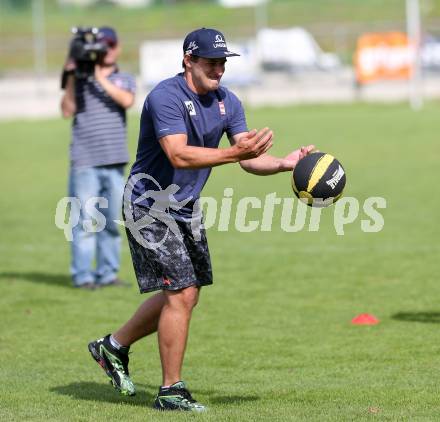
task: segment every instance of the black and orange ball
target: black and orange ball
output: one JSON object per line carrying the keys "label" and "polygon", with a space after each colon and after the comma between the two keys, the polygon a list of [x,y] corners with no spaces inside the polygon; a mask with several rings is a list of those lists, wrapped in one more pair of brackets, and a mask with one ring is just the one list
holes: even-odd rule
{"label": "black and orange ball", "polygon": [[297,164],[293,171],[292,178],[292,187],[297,197],[308,205],[316,207],[325,207],[330,205],[337,201],[342,195],[346,182],[346,177],[344,169],[338,160],[329,154],[321,152],[313,152],[300,160]]}

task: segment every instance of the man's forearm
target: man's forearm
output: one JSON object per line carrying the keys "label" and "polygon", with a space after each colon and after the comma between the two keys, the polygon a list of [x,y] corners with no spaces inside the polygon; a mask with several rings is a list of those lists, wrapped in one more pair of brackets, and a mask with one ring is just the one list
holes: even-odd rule
{"label": "man's forearm", "polygon": [[223,164],[234,163],[239,161],[234,147],[222,148],[211,148],[190,146],[186,146],[176,151],[170,152],[169,157],[172,164],[175,168],[197,169],[217,166]]}
{"label": "man's forearm", "polygon": [[103,77],[98,79],[99,83],[110,97],[117,103],[121,106],[126,109],[133,105],[134,99],[134,94],[128,91],[122,89],[118,87],[111,82],[107,78]]}
{"label": "man's forearm", "polygon": [[61,109],[63,117],[67,118],[72,116],[75,114],[76,110],[75,91],[74,93],[75,85],[75,80],[73,75],[68,75],[65,90],[61,103]]}
{"label": "man's forearm", "polygon": [[194,169],[218,166],[219,165],[238,162],[244,160],[249,160],[264,155],[267,150],[272,146],[272,132],[266,128],[259,131],[253,130],[244,134],[238,141],[228,148],[211,148],[191,146],[187,144],[187,134],[175,134],[165,136],[159,140],[161,146],[171,163],[176,168],[181,168]]}
{"label": "man's forearm", "polygon": [[272,175],[284,170],[281,165],[282,159],[272,156],[268,154],[264,154],[257,158],[241,161],[240,162],[241,167],[246,171],[253,174],[260,175]]}

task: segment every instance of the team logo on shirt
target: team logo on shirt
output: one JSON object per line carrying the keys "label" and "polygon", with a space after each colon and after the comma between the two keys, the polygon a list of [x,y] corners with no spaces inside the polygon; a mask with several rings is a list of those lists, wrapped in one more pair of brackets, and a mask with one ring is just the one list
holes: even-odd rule
{"label": "team logo on shirt", "polygon": [[185,105],[189,113],[189,115],[194,116],[196,115],[196,112],[195,107],[192,101],[185,101]]}
{"label": "team logo on shirt", "polygon": [[114,85],[115,85],[120,88],[122,89],[123,87],[123,81],[119,79],[116,79],[113,81]]}
{"label": "team logo on shirt", "polygon": [[226,115],[226,113],[225,106],[223,101],[219,101],[218,104],[219,102],[219,110],[221,115]]}

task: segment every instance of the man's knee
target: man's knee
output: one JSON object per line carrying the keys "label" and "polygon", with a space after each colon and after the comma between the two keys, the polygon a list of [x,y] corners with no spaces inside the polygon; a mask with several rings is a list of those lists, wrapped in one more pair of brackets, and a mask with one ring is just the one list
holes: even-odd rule
{"label": "man's knee", "polygon": [[182,290],[182,297],[184,304],[188,309],[192,309],[197,305],[199,296],[199,288],[195,286],[191,286]]}
{"label": "man's knee", "polygon": [[171,301],[175,303],[178,306],[184,307],[188,310],[191,310],[197,305],[199,296],[199,288],[195,286],[191,286],[173,293],[170,297]]}

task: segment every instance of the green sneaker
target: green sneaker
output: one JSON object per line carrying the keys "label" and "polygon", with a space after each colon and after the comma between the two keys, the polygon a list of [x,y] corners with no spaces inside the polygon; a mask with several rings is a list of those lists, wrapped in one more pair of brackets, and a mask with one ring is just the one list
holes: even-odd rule
{"label": "green sneaker", "polygon": [[93,358],[103,369],[106,373],[115,389],[119,391],[122,395],[133,396],[136,394],[134,385],[129,376],[128,363],[129,363],[128,348],[124,351],[118,350],[111,345],[109,340],[110,334],[104,337],[88,344],[88,348]]}
{"label": "green sneaker", "polygon": [[171,410],[186,411],[203,412],[207,410],[207,408],[195,400],[187,389],[183,381],[179,381],[167,388],[160,387],[158,394],[155,399],[153,407],[158,410]]}

